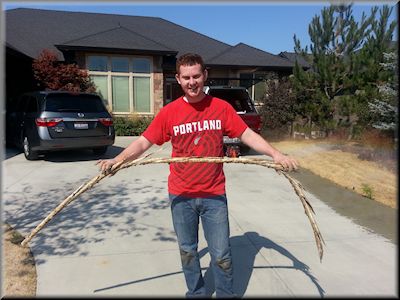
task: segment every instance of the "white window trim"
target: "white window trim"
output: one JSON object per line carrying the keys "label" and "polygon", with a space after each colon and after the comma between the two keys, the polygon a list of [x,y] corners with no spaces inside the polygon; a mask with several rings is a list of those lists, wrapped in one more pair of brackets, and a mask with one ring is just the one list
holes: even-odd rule
{"label": "white window trim", "polygon": [[[107,76],[108,98],[108,104],[111,109],[113,114],[124,115],[128,115],[134,113],[142,115],[154,115],[154,66],[153,57],[149,56],[115,55],[108,55],[97,53],[91,53],[89,54],[85,54],[85,63],[87,71],[91,75]],[[119,112],[113,110],[112,100],[112,76],[122,76],[129,77],[129,106],[130,112]],[[134,110],[134,106],[133,79],[136,77],[149,78],[150,82],[150,112],[140,112]],[[108,71],[90,71],[88,67],[88,56],[107,56],[107,61]],[[129,59],[129,72],[112,72],[111,69],[112,65],[111,60],[112,57],[125,57]],[[132,72],[133,62],[133,58],[144,58],[149,59],[150,65],[150,73],[136,73]]]}

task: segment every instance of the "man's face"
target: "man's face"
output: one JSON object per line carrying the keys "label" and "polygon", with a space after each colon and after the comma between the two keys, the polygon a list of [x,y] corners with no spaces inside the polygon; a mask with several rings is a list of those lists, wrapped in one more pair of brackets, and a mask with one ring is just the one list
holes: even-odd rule
{"label": "man's face", "polygon": [[203,96],[203,87],[205,82],[207,78],[207,70],[202,71],[200,64],[196,64],[191,66],[185,65],[180,66],[180,73],[176,75],[176,79],[181,86],[186,96],[192,98],[197,98]]}

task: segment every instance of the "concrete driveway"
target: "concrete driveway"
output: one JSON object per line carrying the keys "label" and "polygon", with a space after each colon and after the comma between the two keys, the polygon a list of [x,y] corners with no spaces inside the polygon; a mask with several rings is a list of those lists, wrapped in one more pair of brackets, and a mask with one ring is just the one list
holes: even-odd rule
{"label": "concrete driveway", "polygon": [[[288,181],[273,170],[261,167],[238,164],[226,164],[224,168],[227,179],[227,190],[230,212],[231,240],[234,263],[234,285],[236,293],[241,297],[276,296],[292,297],[381,296],[398,296],[397,274],[397,246],[387,239],[371,232],[337,213],[325,203],[310,193],[305,192],[316,213],[316,219],[326,243],[324,257],[320,263],[311,227],[300,202]],[[146,296],[163,297],[184,296],[186,290],[180,263],[178,248],[173,230],[167,194],[168,164],[154,164],[134,167],[120,171],[114,177],[106,178],[67,206],[32,239],[30,246],[35,258],[37,270],[37,296],[129,296],[133,297]],[[22,153],[7,151],[3,166],[3,202],[3,219],[22,233],[26,235],[63,200],[80,185],[98,174],[97,157],[86,151],[54,153],[39,161],[26,161]],[[211,295],[214,291],[206,243],[201,232],[199,248],[208,291]],[[105,155],[113,158],[134,138],[118,137],[114,146]],[[157,156],[169,156],[170,148],[168,144]]]}

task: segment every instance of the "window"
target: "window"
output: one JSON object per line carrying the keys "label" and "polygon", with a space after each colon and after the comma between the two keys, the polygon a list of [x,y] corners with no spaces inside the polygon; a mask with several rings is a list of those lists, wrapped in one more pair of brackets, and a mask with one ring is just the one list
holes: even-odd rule
{"label": "window", "polygon": [[112,76],[112,94],[113,102],[112,100],[113,111],[120,112],[129,112],[130,110],[129,95],[129,79],[128,77],[118,76]]}
{"label": "window", "polygon": [[264,96],[266,92],[266,83],[265,79],[266,77],[266,73],[241,73],[240,76],[241,81],[241,85],[246,87],[252,99],[254,99],[257,103],[257,101],[261,101]]}
{"label": "window", "polygon": [[150,63],[149,59],[140,58],[137,58],[133,59],[133,72],[136,73],[150,73]]}
{"label": "window", "polygon": [[166,77],[165,79],[165,83],[164,87],[166,92],[164,105],[165,105],[171,102],[184,94],[181,87],[176,80],[175,77]]}
{"label": "window", "polygon": [[137,77],[135,78],[134,79],[134,87],[133,87],[135,103],[134,102],[134,107],[136,111],[145,112],[150,112],[150,80],[149,78],[141,77]]}
{"label": "window", "polygon": [[107,57],[105,56],[89,56],[88,61],[88,67],[89,71],[107,71]]}
{"label": "window", "polygon": [[133,56],[109,56],[93,55],[86,58],[90,76],[96,87],[98,92],[107,102],[111,110],[115,113],[130,113],[134,112],[143,113],[152,113],[152,61],[150,58]]}
{"label": "window", "polygon": [[251,105],[251,101],[248,94],[245,90],[239,89],[214,89],[210,88],[209,94],[213,96],[218,98],[223,99],[228,102],[234,107],[236,111],[240,111],[253,112],[254,110],[252,106]]}
{"label": "window", "polygon": [[45,104],[45,110],[51,112],[106,112],[105,108],[101,100],[98,96],[90,95],[77,95],[71,94],[65,93],[67,94],[56,94],[47,96]]}
{"label": "window", "polygon": [[108,80],[107,76],[95,75],[91,75],[90,77],[95,85],[97,93],[103,98],[106,103],[108,102]]}
{"label": "window", "polygon": [[112,57],[111,60],[112,65],[111,70],[113,72],[129,72],[129,59],[124,57]]}

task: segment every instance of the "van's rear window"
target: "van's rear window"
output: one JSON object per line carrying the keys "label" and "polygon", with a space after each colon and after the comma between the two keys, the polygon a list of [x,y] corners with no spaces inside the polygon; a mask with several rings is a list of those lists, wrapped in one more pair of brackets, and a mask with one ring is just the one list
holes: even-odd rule
{"label": "van's rear window", "polygon": [[93,95],[86,95],[76,94],[78,95],[70,94],[56,94],[52,95],[47,95],[45,103],[45,111],[56,112],[102,112],[107,111],[100,97]]}

